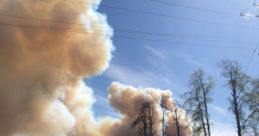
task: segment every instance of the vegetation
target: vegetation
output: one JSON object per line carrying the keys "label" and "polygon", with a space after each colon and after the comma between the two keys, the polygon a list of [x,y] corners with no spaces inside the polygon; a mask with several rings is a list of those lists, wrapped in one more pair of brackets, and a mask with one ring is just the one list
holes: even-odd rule
{"label": "vegetation", "polygon": [[191,78],[189,83],[190,91],[187,91],[183,96],[184,101],[185,109],[190,116],[193,123],[193,135],[200,135],[209,136],[211,135],[208,108],[208,103],[211,102],[211,97],[210,99],[209,94],[213,88],[213,81],[211,77],[207,76],[205,72],[200,69],[196,71],[191,75]]}
{"label": "vegetation", "polygon": [[141,136],[154,136],[155,134],[154,130],[153,129],[153,122],[154,124],[153,117],[153,113],[154,115],[153,108],[153,104],[149,102],[145,102],[147,103],[143,103],[139,113],[138,112],[137,116],[132,124],[132,125],[134,128],[138,128],[138,132],[137,133]]}
{"label": "vegetation", "polygon": [[[236,131],[238,136],[258,136],[259,134],[259,79],[254,79],[247,75],[242,69],[240,65],[237,61],[223,60],[219,63],[219,67],[223,70],[221,74],[225,79],[226,86],[227,86],[230,93],[229,100],[229,108],[235,120]],[[182,96],[183,102],[182,104],[174,103],[173,109],[170,109],[175,124],[173,126],[176,132],[176,134],[171,136],[184,136],[181,132],[180,118],[182,113],[179,111],[178,107],[183,107],[189,117],[191,118],[192,136],[211,136],[211,126],[209,110],[210,105],[209,104],[213,101],[210,95],[214,87],[214,82],[213,78],[207,75],[202,69],[198,69],[190,76],[189,85],[189,91],[185,92]],[[158,136],[159,133],[153,130],[153,127],[155,122],[153,117],[154,113],[153,108],[153,104],[149,102],[144,103],[135,117],[132,126],[138,129],[137,133],[141,136]],[[168,125],[166,116],[167,112],[166,106],[167,108],[166,102],[161,101],[160,105],[161,109],[161,136],[170,136],[167,132]]]}
{"label": "vegetation", "polygon": [[235,116],[236,126],[238,136],[250,135],[254,135],[252,133],[256,136],[258,135],[258,118],[259,114],[258,87],[258,81],[254,80],[250,77],[244,72],[243,72],[241,67],[239,63],[236,61],[224,60],[220,63],[220,67],[221,67],[223,72],[222,73],[223,77],[225,77],[227,84],[231,93],[230,98],[230,108],[234,116]]}

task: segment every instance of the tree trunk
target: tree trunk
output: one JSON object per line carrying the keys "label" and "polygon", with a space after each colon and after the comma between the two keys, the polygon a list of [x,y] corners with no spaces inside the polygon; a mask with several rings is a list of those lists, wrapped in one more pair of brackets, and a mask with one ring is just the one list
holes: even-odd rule
{"label": "tree trunk", "polygon": [[198,94],[197,93],[196,91],[196,98],[198,103],[198,107],[200,111],[200,114],[202,119],[201,122],[202,120],[202,125],[204,133],[205,136],[207,136],[207,133],[205,125],[204,117],[203,112],[199,98]]}
{"label": "tree trunk", "polygon": [[143,110],[141,114],[143,114],[140,116],[142,116],[143,130],[144,136],[147,136],[147,127],[146,116],[144,110]]}
{"label": "tree trunk", "polygon": [[175,116],[176,122],[177,132],[177,136],[180,136],[180,129],[178,117],[177,111],[178,112],[176,107],[175,112]]}
{"label": "tree trunk", "polygon": [[208,136],[211,136],[210,127],[209,117],[208,113],[207,102],[206,94],[205,90],[204,85],[201,79],[198,80],[200,80],[200,84],[202,88],[203,94],[204,103],[205,109],[205,113],[206,115],[205,116],[207,124]]}
{"label": "tree trunk", "polygon": [[162,136],[165,136],[165,111],[163,107],[162,112]]}
{"label": "tree trunk", "polygon": [[241,127],[240,118],[238,106],[237,97],[236,82],[237,81],[232,81],[231,85],[232,83],[232,93],[233,101],[234,111],[236,122],[238,134],[238,136],[242,136],[242,132]]}
{"label": "tree trunk", "polygon": [[[148,113],[149,114],[149,131],[150,131],[150,136],[153,136],[153,109],[151,109],[151,107],[150,106],[148,110],[149,110]],[[152,111],[151,111],[152,110]]]}

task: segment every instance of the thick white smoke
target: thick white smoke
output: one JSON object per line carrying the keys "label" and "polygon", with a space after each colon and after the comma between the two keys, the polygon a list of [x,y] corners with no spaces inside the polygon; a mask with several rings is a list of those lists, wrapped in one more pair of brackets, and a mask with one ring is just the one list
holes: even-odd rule
{"label": "thick white smoke", "polygon": [[[159,103],[164,98],[168,103],[166,108],[169,113],[170,109],[174,106],[170,91],[163,91],[155,89],[139,89],[122,85],[114,82],[109,89],[111,105],[123,115],[121,119],[106,118],[96,122],[92,112],[92,106],[95,101],[93,94],[93,90],[83,82],[83,78],[89,78],[100,73],[107,68],[110,60],[113,48],[111,40],[112,30],[108,25],[106,21],[106,17],[96,11],[96,4],[101,2],[98,0],[80,0],[88,4],[73,3],[65,0],[0,0],[0,13],[10,14],[0,18],[0,109],[0,136],[127,136],[135,136],[136,134],[131,125],[131,117],[143,102],[150,101],[156,105],[156,121],[161,118]],[[170,129],[170,119],[168,115],[167,123]],[[155,127],[158,130],[161,124],[157,123]],[[172,129],[172,134],[176,131]]]}
{"label": "thick white smoke", "polygon": [[[99,73],[106,69],[109,63],[111,56],[112,44],[110,38],[112,31],[106,22],[106,17],[96,12],[96,5],[86,4],[75,4],[61,0],[0,0],[1,13],[12,14],[9,16],[5,16],[0,18],[1,24],[10,24],[0,26],[0,91],[0,136],[22,135],[29,136],[57,136],[74,135],[95,136],[97,127],[95,120],[92,118],[91,107],[94,101],[92,94],[92,90],[83,83],[82,77],[90,77]],[[97,4],[101,1],[95,0],[81,0],[87,3],[92,3]],[[21,16],[24,18],[15,18],[10,16]]]}
{"label": "thick white smoke", "polygon": [[[183,136],[187,136],[190,134],[189,123],[184,111],[180,108],[176,106],[174,100],[173,100],[171,91],[167,90],[163,90],[152,88],[136,88],[132,86],[124,85],[120,83],[114,82],[109,88],[109,99],[111,104],[115,109],[121,113],[122,119],[118,123],[120,124],[114,127],[116,128],[111,129],[109,136],[138,136],[138,128],[131,127],[133,122],[134,122],[134,118],[138,115],[142,108],[145,103],[149,103],[153,105],[152,111],[153,113],[153,131],[156,136],[162,136],[162,118],[163,116],[162,107],[164,107],[164,117],[165,133],[170,136],[177,135],[176,123],[175,114],[175,109],[178,108],[178,114],[179,126],[180,128],[179,133]],[[163,106],[161,105],[163,102]],[[124,131],[124,135],[123,134]]]}

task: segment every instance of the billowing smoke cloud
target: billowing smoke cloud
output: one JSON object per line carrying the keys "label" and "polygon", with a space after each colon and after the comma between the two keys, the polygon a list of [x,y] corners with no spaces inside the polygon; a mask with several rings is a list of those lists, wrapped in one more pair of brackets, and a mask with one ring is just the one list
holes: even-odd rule
{"label": "billowing smoke cloud", "polygon": [[[164,132],[169,135],[177,135],[176,121],[175,114],[177,112],[178,116],[179,124],[179,133],[181,133],[181,136],[188,136],[190,132],[188,120],[187,120],[184,112],[181,108],[177,107],[173,100],[171,91],[167,90],[163,90],[151,88],[137,88],[130,86],[125,85],[115,82],[109,87],[109,99],[111,104],[116,110],[120,112],[122,116],[122,120],[120,120],[116,126],[111,130],[109,136],[135,136],[139,135],[139,127],[134,129],[133,125],[135,120],[139,117],[139,113],[147,103],[152,105],[151,114],[153,115],[152,121],[153,127],[152,133],[158,136],[162,135],[162,124],[164,124]],[[163,117],[164,115],[164,123],[162,123]],[[162,111],[164,106],[164,112]],[[178,111],[174,111],[177,109]]]}
{"label": "billowing smoke cloud", "polygon": [[[0,0],[0,12],[9,14],[0,18],[0,96],[0,136],[128,136],[136,136],[137,131],[132,125],[133,118],[138,111],[142,108],[143,103],[148,102],[154,104],[154,129],[159,135],[161,131],[161,110],[160,101],[165,101],[167,133],[171,134],[175,133],[175,121],[171,110],[174,108],[171,92],[154,89],[140,89],[115,83],[112,84],[109,89],[109,98],[112,106],[121,113],[121,118],[115,119],[109,117],[96,121],[91,110],[95,100],[93,96],[93,90],[83,82],[83,78],[89,78],[100,73],[107,68],[110,60],[113,48],[111,40],[112,30],[106,22],[106,17],[96,11],[96,4],[101,2],[98,0],[80,0],[88,4],[73,3],[65,0]],[[184,117],[181,118],[181,129],[182,133],[188,132],[184,123]]]}
{"label": "billowing smoke cloud", "polygon": [[[94,101],[92,94],[92,90],[83,83],[82,78],[84,77],[88,78],[101,72],[108,66],[111,57],[112,45],[110,38],[112,31],[106,22],[106,17],[96,12],[96,5],[101,1],[95,0],[80,0],[83,2],[95,4],[75,4],[61,0],[0,0],[0,5],[1,13],[10,14],[0,18],[1,23],[0,34],[0,107],[0,136],[10,136],[14,135],[21,136],[63,136],[67,135],[72,136],[78,135],[82,136],[98,136],[97,126],[90,109]],[[20,16],[20,18],[16,18],[12,16]]]}

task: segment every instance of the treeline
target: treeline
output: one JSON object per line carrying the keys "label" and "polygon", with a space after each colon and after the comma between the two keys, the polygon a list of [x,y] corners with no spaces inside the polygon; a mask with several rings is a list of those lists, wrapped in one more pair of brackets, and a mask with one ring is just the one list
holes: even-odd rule
{"label": "treeline", "polygon": [[[250,76],[242,69],[240,64],[236,61],[224,60],[219,63],[219,67],[222,71],[221,74],[224,79],[225,84],[228,88],[229,92],[225,94],[230,94],[229,99],[229,108],[234,117],[237,134],[239,136],[259,136],[259,79],[254,79]],[[191,77],[189,84],[190,90],[183,95],[184,103],[184,108],[188,113],[191,118],[192,123],[192,136],[211,136],[211,127],[210,116],[208,112],[209,109],[208,104],[212,102],[210,95],[214,87],[214,81],[212,77],[207,75],[204,71],[200,69],[194,72]]]}
{"label": "treeline", "polygon": [[[180,104],[175,101],[174,109],[171,109],[172,116],[174,125],[173,126],[176,133],[169,134],[167,131],[166,119],[164,118],[166,113],[164,109],[166,103],[162,101],[160,105],[162,110],[160,111],[162,116],[160,122],[161,120],[161,133],[153,129],[155,124],[154,119],[154,111],[152,103],[148,102],[143,104],[142,107],[137,115],[132,117],[134,120],[132,124],[132,127],[136,128],[140,131],[137,131],[138,135],[143,136],[156,136],[160,135],[165,136],[212,136],[211,132],[212,130],[209,111],[210,111],[210,104],[213,100],[211,94],[214,90],[215,84],[215,80],[210,76],[205,73],[202,69],[198,69],[190,76],[189,85],[189,90],[182,95],[183,102]],[[237,136],[259,136],[259,79],[253,78],[246,73],[242,68],[240,64],[236,61],[228,60],[222,60],[218,66],[221,70],[221,76],[225,79],[224,81],[228,91],[225,95],[229,95],[229,109],[234,117]],[[190,120],[189,126],[185,126],[181,124],[181,120],[182,114],[187,115]],[[191,128],[190,133],[183,133],[181,129],[185,127]],[[182,107],[186,112],[181,111]],[[178,107],[181,107],[179,110]]]}

